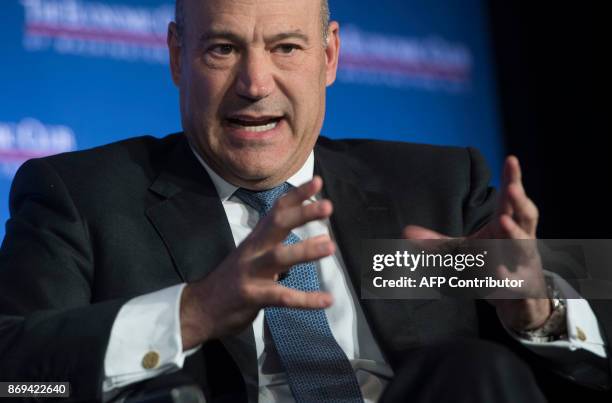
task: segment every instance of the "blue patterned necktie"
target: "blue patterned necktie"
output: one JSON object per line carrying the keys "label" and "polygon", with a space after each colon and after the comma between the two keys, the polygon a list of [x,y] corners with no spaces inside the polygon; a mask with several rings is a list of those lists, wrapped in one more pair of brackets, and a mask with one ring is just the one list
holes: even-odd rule
{"label": "blue patterned necktie", "polygon": [[[319,402],[350,403],[363,402],[358,382],[347,357],[336,341],[330,329],[325,312],[321,309],[308,310],[277,307],[266,307],[265,318],[281,361],[287,374],[291,390],[296,402]],[[235,192],[236,196],[259,212],[261,218],[268,214],[276,200],[290,189],[291,185],[286,183],[268,190],[256,192],[240,188]],[[294,265],[290,270],[288,276],[278,282],[284,286],[298,290],[311,292],[320,290],[318,275],[315,264],[311,262]],[[285,245],[296,244],[302,240],[291,232],[284,241]]]}

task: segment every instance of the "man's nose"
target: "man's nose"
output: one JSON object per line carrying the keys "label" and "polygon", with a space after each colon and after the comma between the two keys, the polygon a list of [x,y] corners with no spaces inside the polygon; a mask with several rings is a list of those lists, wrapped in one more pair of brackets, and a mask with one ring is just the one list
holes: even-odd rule
{"label": "man's nose", "polygon": [[239,96],[252,100],[257,100],[265,98],[273,92],[275,85],[272,70],[272,66],[265,52],[252,51],[243,59],[238,76],[236,86],[236,91]]}

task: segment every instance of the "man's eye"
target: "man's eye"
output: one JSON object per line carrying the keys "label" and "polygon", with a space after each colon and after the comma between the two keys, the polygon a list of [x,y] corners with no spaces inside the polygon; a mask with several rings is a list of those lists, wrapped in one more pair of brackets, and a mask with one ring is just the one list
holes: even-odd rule
{"label": "man's eye", "polygon": [[279,53],[288,55],[294,53],[294,51],[299,49],[299,46],[298,46],[294,44],[282,44],[278,46],[277,45],[276,49]]}
{"label": "man's eye", "polygon": [[235,50],[234,46],[229,44],[217,44],[217,45],[210,46],[209,51],[217,55],[226,56],[231,55]]}

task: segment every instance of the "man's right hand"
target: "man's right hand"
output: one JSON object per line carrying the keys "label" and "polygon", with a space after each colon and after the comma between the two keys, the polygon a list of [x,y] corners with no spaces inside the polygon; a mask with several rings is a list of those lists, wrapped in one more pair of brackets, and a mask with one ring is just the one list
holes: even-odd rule
{"label": "man's right hand", "polygon": [[295,264],[317,260],[333,254],[336,246],[327,235],[307,239],[297,244],[283,245],[285,239],[292,230],[311,221],[325,219],[332,214],[333,206],[330,200],[321,200],[308,204],[302,204],[321,190],[323,183],[320,177],[315,176],[312,180],[295,189],[278,199],[270,213],[260,220],[249,236],[208,276],[185,287],[182,294],[180,315],[183,349],[188,350],[208,340],[237,333],[253,322],[261,308],[272,306],[306,309],[324,309],[332,304],[332,295],[322,292],[305,292],[285,287],[276,282],[280,274],[287,271]]}

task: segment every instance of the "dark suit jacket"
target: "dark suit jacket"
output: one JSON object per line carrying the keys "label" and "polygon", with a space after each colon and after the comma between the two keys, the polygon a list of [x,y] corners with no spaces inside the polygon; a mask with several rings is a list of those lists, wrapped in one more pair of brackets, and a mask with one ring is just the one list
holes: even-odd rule
{"label": "dark suit jacket", "polygon": [[[192,154],[182,133],[159,139],[143,136],[90,150],[27,161],[14,178],[10,201],[11,215],[0,254],[0,370],[2,380],[54,381],[69,380],[74,400],[100,399],[105,351],[113,321],[121,306],[131,298],[182,282],[192,282],[208,275],[235,246],[225,214],[210,178]],[[453,236],[471,233],[489,220],[494,208],[494,193],[488,185],[489,175],[481,156],[471,149],[361,140],[335,141],[320,137],[315,150],[315,170],[324,178],[326,195],[336,206],[331,223],[355,290],[360,290],[356,259],[361,238],[397,238],[406,224],[422,225]],[[474,302],[444,299],[437,301],[405,301],[365,300],[360,302],[372,331],[390,365],[396,370],[404,351],[452,337],[480,337],[479,322],[486,321]],[[253,332],[249,326],[242,334],[206,343],[200,351],[186,360],[184,371],[202,385],[209,400],[257,399],[257,366]]]}

